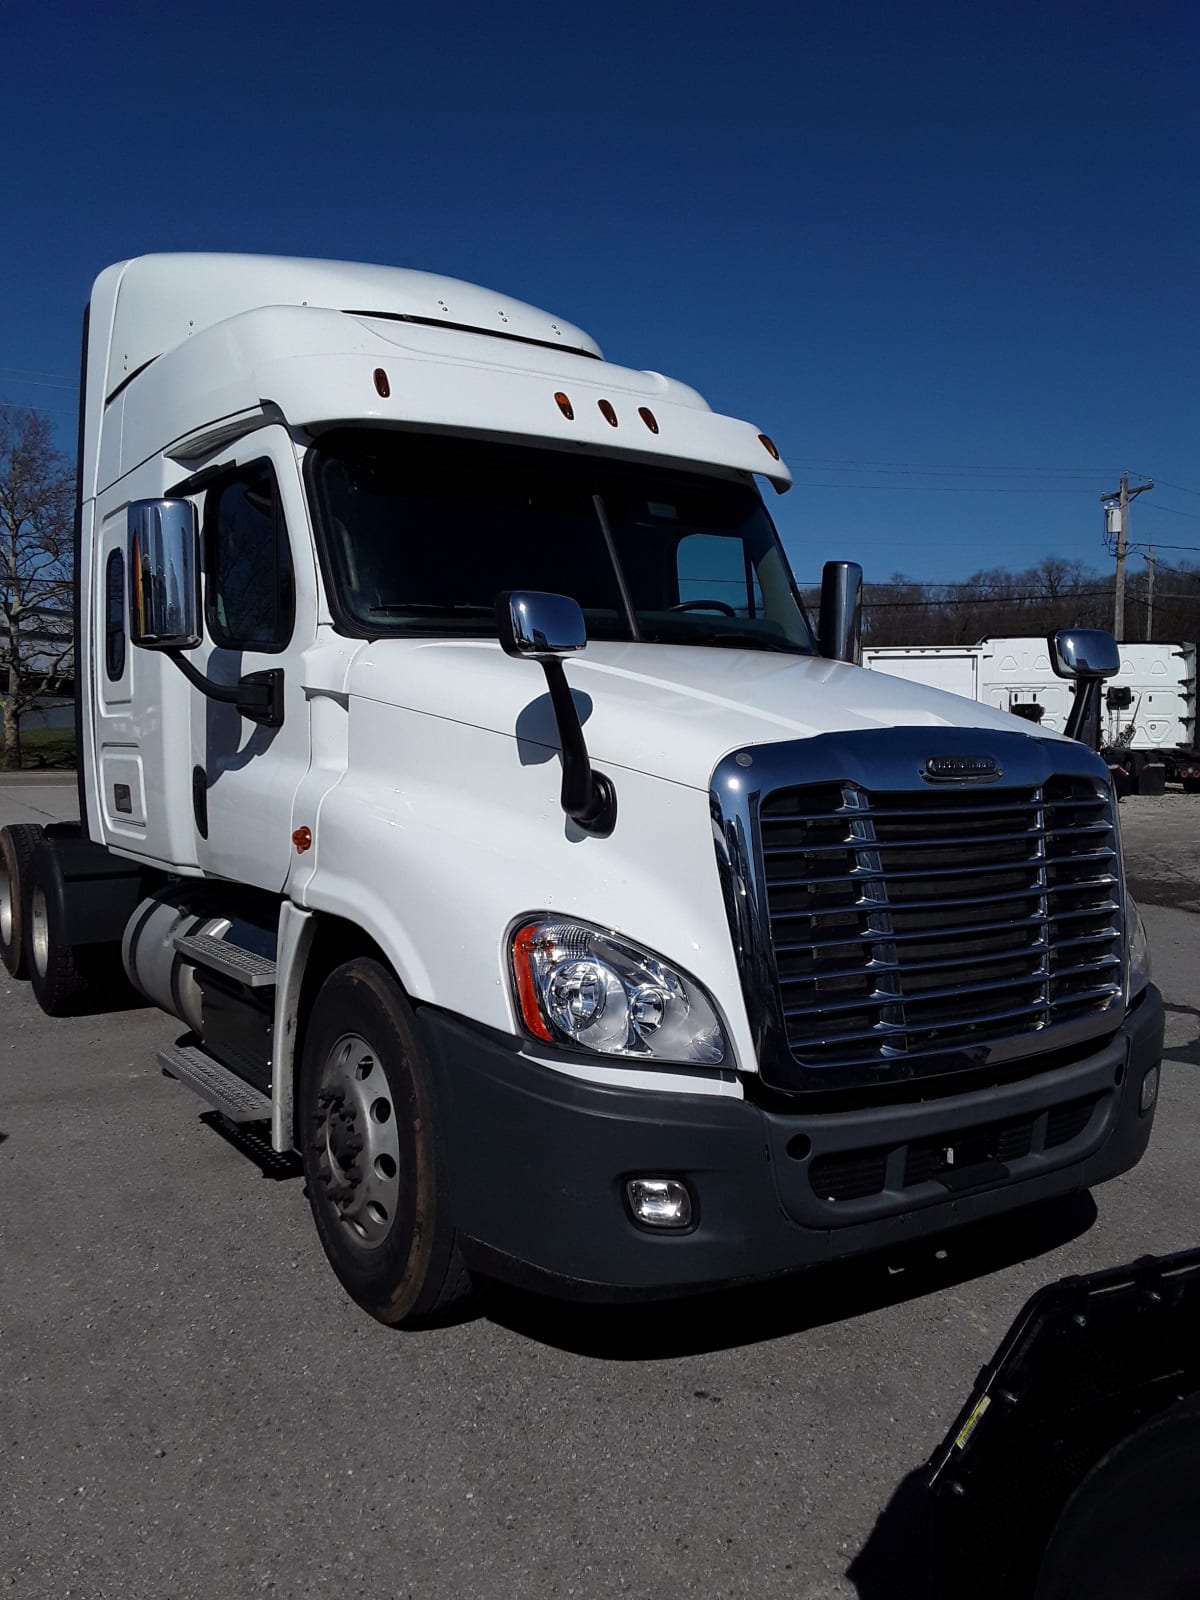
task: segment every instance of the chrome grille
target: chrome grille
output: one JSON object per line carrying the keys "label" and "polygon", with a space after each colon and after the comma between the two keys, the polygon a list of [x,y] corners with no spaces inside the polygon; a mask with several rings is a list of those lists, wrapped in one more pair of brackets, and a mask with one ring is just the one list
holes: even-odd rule
{"label": "chrome grille", "polygon": [[1101,779],[1066,774],[1014,790],[880,792],[836,782],[775,790],[761,800],[759,819],[770,933],[788,1045],[794,1058],[805,1066],[850,1066],[970,1047],[1101,1014],[1121,1001],[1121,919],[1119,861],[1109,791]]}

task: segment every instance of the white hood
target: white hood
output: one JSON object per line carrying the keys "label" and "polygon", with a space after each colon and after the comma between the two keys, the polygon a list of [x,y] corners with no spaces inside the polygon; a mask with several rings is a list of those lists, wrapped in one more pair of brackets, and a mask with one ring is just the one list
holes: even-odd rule
{"label": "white hood", "polygon": [[[605,766],[625,767],[706,791],[718,760],[736,749],[836,732],[907,726],[917,728],[976,728],[1034,735],[1030,724],[986,705],[884,674],[821,659],[730,648],[596,643],[565,664],[593,760]],[[351,667],[348,689],[357,695],[556,749],[559,743],[542,671],[536,662],[508,658],[493,641],[386,640],[363,646]],[[1039,728],[1036,738],[1059,737]]]}

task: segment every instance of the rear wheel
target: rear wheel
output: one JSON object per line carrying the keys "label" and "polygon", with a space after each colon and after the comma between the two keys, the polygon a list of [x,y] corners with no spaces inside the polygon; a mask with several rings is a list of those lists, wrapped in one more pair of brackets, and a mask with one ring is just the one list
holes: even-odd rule
{"label": "rear wheel", "polygon": [[16,824],[0,829],[0,961],[11,976],[17,979],[27,977],[28,965],[24,936],[23,895],[30,860],[43,831],[40,825]]}
{"label": "rear wheel", "polygon": [[64,889],[57,857],[48,841],[34,851],[25,874],[22,908],[29,979],[37,1002],[48,1015],[63,1016],[105,1011],[133,1003],[132,991],[122,968],[119,944],[104,943],[73,945],[66,940],[62,919]]}
{"label": "rear wheel", "polygon": [[452,1222],[433,1077],[423,1055],[408,1005],[395,979],[379,961],[360,957],[333,971],[318,993],[306,1030],[298,1082],[298,1116],[308,1196],[321,1243],[343,1287],[360,1306],[385,1324],[413,1327],[441,1320],[468,1296],[471,1284],[458,1250]]}

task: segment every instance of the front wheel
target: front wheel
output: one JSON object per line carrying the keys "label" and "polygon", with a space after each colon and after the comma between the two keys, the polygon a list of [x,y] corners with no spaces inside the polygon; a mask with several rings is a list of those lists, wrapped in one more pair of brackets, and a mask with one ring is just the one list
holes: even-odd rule
{"label": "front wheel", "polygon": [[419,1043],[408,1005],[396,981],[379,961],[360,957],[338,968],[326,979],[316,999],[306,1030],[298,1082],[298,1117],[307,1193],[322,1246],[343,1287],[361,1307],[385,1324],[410,1327],[441,1320],[470,1294],[470,1282],[458,1250],[450,1210],[444,1155],[437,1120],[434,1081]]}

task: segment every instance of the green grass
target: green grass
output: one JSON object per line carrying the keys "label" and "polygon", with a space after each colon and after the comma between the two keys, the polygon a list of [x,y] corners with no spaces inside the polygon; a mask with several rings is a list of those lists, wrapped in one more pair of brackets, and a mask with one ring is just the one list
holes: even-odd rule
{"label": "green grass", "polygon": [[76,763],[75,735],[73,728],[61,729],[30,729],[22,732],[22,770],[51,769],[73,769]]}

